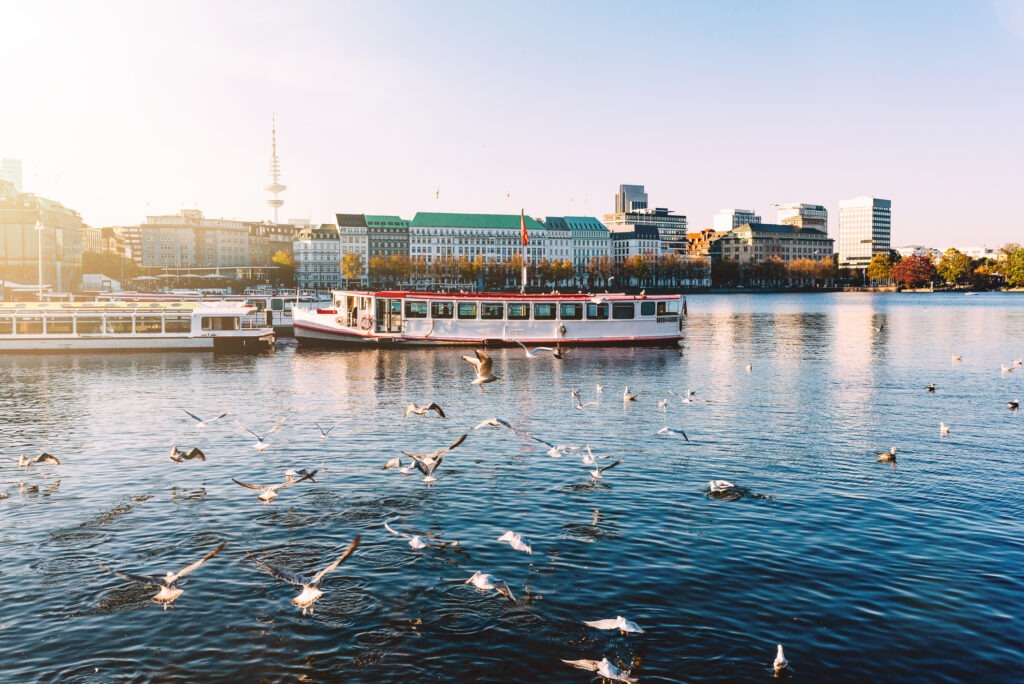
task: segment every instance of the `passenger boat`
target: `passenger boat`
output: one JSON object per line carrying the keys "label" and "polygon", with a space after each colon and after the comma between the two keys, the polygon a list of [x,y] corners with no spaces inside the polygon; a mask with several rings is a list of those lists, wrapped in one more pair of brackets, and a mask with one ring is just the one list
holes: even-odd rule
{"label": "passenger boat", "polygon": [[300,343],[308,345],[346,344],[351,345],[474,345],[493,346],[520,343],[532,345],[675,345],[681,338],[683,303],[681,295],[573,294],[497,294],[435,293],[408,291],[345,291],[334,291],[332,305],[315,309],[293,311],[295,336]]}
{"label": "passenger boat", "polygon": [[253,306],[235,302],[0,302],[0,351],[203,350],[207,351],[256,352],[271,348],[275,342],[273,328],[255,326],[246,318],[255,310]]}

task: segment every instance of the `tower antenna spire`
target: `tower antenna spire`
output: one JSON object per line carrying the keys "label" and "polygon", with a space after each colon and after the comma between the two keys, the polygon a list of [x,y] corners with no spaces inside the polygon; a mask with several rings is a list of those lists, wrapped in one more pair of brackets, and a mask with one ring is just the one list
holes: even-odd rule
{"label": "tower antenna spire", "polygon": [[285,191],[287,187],[279,182],[280,172],[280,165],[276,147],[276,114],[272,114],[272,154],[270,160],[269,167],[271,182],[265,186],[265,190],[271,193],[272,197],[266,200],[266,204],[273,208],[273,219],[275,224],[279,223],[278,216],[278,210],[283,205],[284,201],[278,198],[279,193]]}

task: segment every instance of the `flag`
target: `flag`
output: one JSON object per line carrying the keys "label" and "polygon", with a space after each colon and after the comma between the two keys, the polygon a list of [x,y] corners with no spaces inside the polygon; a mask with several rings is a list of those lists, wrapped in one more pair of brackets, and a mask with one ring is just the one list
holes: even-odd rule
{"label": "flag", "polygon": [[521,210],[521,237],[522,245],[525,246],[529,244],[529,240],[528,233],[526,228],[525,219],[525,215],[523,210]]}

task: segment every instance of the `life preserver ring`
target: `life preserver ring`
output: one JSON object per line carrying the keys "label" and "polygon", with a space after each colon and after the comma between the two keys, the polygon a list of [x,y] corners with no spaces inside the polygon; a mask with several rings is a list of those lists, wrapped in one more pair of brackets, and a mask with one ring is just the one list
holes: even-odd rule
{"label": "life preserver ring", "polygon": [[372,328],[373,324],[373,319],[370,315],[365,315],[360,318],[359,324],[361,329],[368,331]]}

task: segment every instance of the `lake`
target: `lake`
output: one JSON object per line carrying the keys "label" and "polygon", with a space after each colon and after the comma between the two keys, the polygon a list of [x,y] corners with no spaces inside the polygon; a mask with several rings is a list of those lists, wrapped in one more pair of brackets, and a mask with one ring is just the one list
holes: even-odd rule
{"label": "lake", "polygon": [[[492,351],[500,381],[478,390],[460,349],[311,351],[286,343],[263,357],[163,354],[0,356],[0,669],[6,681],[530,681],[587,682],[594,676],[560,661],[607,658],[642,681],[751,681],[772,679],[776,644],[784,644],[794,681],[1014,682],[1024,674],[1024,417],[1006,407],[1024,391],[1024,297],[1011,294],[850,294],[690,296],[683,349],[572,349],[562,361],[509,348]],[[310,576],[335,559],[358,534],[363,539],[353,555],[323,580],[324,595],[307,616],[289,602],[300,590],[265,573],[246,555]],[[225,549],[179,583],[184,592],[167,611],[149,599],[157,589],[123,581],[97,564],[129,574],[158,575],[184,568],[223,541]],[[433,483],[381,467],[403,450],[427,454],[469,433],[464,443],[444,455]],[[315,479],[284,488],[268,505],[232,481],[280,484],[286,468],[318,469]],[[590,446],[602,466],[623,459],[595,481],[576,450],[554,458],[526,433],[557,445]],[[507,581],[516,602],[464,583],[477,570]],[[623,615],[646,631],[628,636],[582,624]],[[18,469],[18,456],[46,449],[63,463]],[[167,458],[171,445],[201,448],[207,460],[176,463]],[[398,530],[434,535],[421,551],[384,529],[385,521]],[[448,415],[402,416],[407,404],[433,401]],[[260,434],[285,419],[262,454],[238,421]],[[530,539],[532,555],[496,540],[508,529]],[[738,497],[709,498],[710,480],[730,480]],[[184,411],[209,419],[227,410],[233,414],[200,429]],[[494,416],[517,428],[470,428]],[[574,409],[570,388],[600,406]],[[895,465],[876,461],[893,445],[899,449]],[[657,433],[665,426],[683,430],[689,439]],[[621,400],[626,385],[639,394],[635,403]]]}

